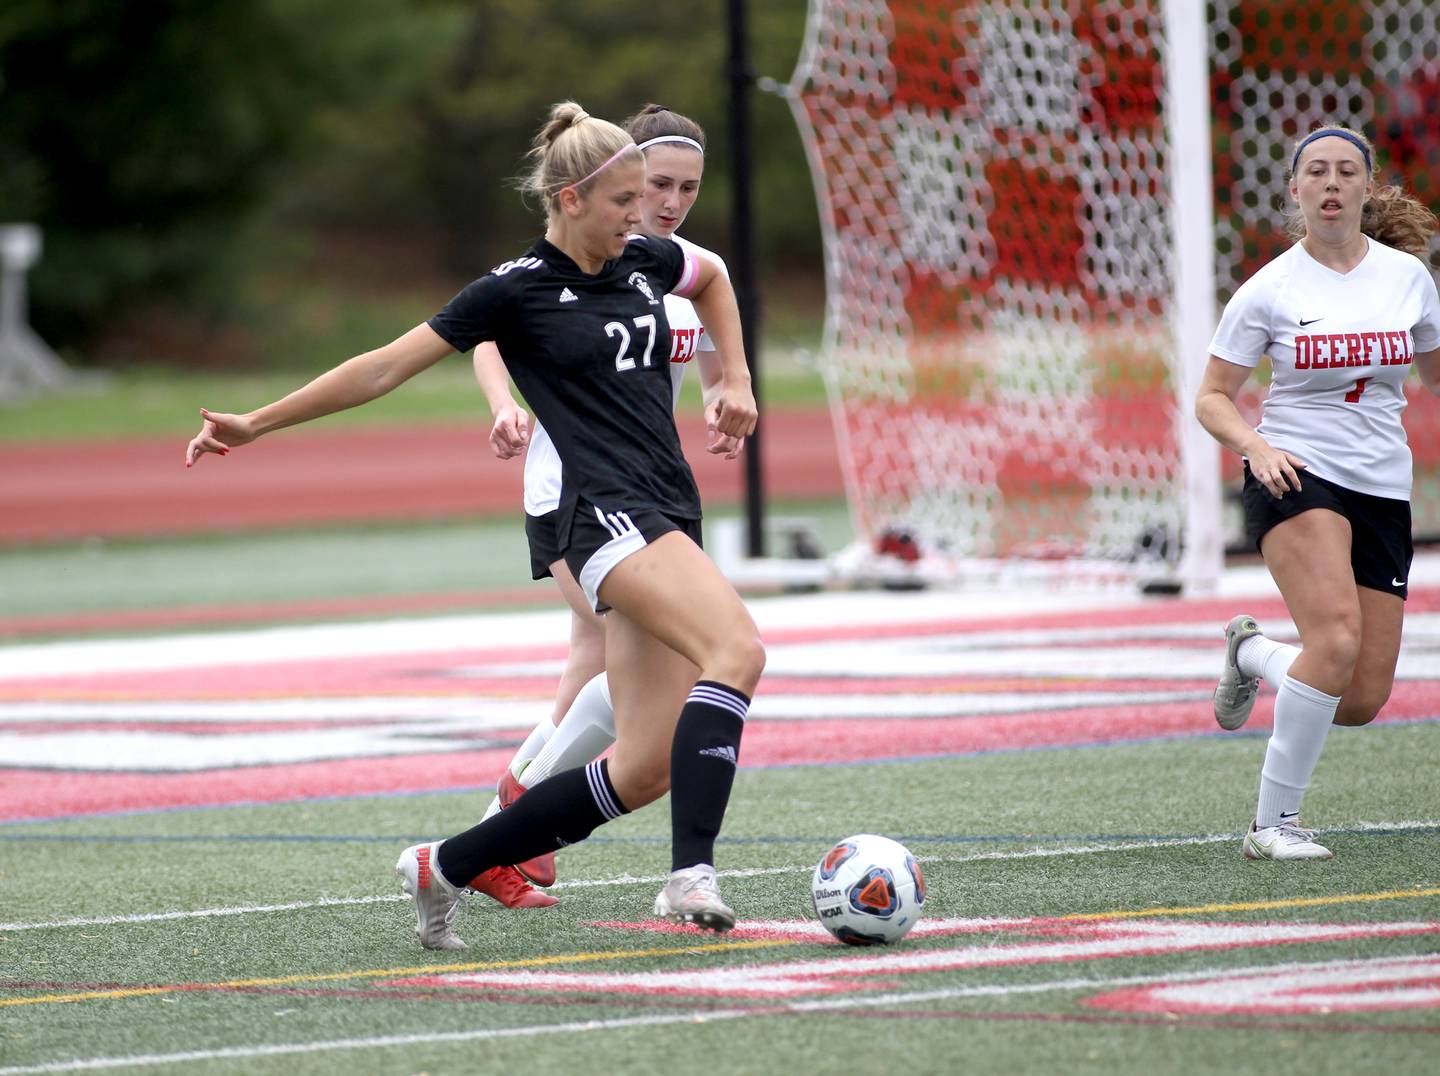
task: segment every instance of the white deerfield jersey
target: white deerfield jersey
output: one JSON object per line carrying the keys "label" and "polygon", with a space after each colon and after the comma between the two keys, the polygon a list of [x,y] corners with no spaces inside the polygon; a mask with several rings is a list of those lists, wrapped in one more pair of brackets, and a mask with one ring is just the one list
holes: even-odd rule
{"label": "white deerfield jersey", "polygon": [[1317,262],[1299,242],[1262,268],[1241,286],[1227,304],[1208,351],[1213,357],[1254,368],[1263,354],[1270,357],[1273,376],[1257,432],[1272,446],[1295,455],[1314,474],[1354,491],[1408,501],[1412,483],[1412,461],[1401,419],[1406,403],[1404,384],[1416,353],[1440,349],[1440,301],[1430,270],[1416,257],[1367,238],[1368,252],[1350,273],[1341,274]]}

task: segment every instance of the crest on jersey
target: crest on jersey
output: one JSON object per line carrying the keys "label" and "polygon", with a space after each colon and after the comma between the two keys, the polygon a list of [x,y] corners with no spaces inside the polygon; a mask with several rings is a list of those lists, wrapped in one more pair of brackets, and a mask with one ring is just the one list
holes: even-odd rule
{"label": "crest on jersey", "polygon": [[658,305],[658,301],[655,296],[646,277],[643,273],[636,271],[629,276],[628,282],[642,292],[648,300],[650,305]]}

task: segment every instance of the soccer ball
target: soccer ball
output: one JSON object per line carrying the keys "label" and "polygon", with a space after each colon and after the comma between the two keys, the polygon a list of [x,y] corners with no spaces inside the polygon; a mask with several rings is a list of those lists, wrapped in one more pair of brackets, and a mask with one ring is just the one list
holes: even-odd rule
{"label": "soccer ball", "polygon": [[860,834],[843,839],[827,852],[815,869],[812,881],[812,901],[821,923],[840,941],[853,945],[887,944],[901,940],[919,919],[927,893],[921,868],[915,857],[901,844],[883,836]]}

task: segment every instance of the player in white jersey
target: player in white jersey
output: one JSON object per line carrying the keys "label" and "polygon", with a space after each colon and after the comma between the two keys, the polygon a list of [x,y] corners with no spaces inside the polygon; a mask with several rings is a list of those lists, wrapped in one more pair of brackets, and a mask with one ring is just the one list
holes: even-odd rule
{"label": "player in white jersey", "polygon": [[[570,645],[551,714],[542,720],[521,744],[502,776],[486,818],[514,801],[529,786],[559,771],[586,764],[607,749],[615,737],[613,711],[606,679],[604,626],[560,555],[554,526],[562,488],[562,466],[553,442],[540,422],[532,422],[513,397],[500,353],[492,342],[475,348],[475,372],[494,417],[490,441],[495,454],[504,460],[525,454],[524,504],[533,578],[553,577],[571,609]],[[693,255],[707,258],[724,271],[723,259],[675,234],[696,201],[703,178],[705,135],[698,123],[658,105],[648,105],[623,124],[647,158],[647,182],[642,208],[644,234],[669,237]],[[708,419],[724,377],[715,349],[690,301],[668,293],[662,298],[671,333],[670,367],[674,401],[678,402],[687,368],[693,361],[699,371]],[[494,868],[470,884],[508,907],[541,907],[555,901],[526,883],[549,886],[556,878],[553,852],[513,867]],[[718,435],[711,424],[709,451],[734,459],[744,440]]]}
{"label": "player in white jersey", "polygon": [[[1252,617],[1241,614],[1227,624],[1225,660],[1213,701],[1216,719],[1226,730],[1240,727],[1249,716],[1261,678],[1277,689],[1273,728],[1262,767],[1256,815],[1241,845],[1247,859],[1327,859],[1333,854],[1298,824],[1301,805],[1331,723],[1358,727],[1372,721],[1389,697],[1398,658],[1412,547],[1410,514],[1411,456],[1401,422],[1405,379],[1413,367],[1426,388],[1440,396],[1440,297],[1424,257],[1438,222],[1430,211],[1395,187],[1373,184],[1373,149],[1364,136],[1345,127],[1326,125],[1298,140],[1292,157],[1290,233],[1299,241],[1241,285],[1224,309],[1195,405],[1198,420],[1221,444],[1245,458],[1244,506],[1248,539],[1256,543],[1300,634],[1300,648],[1265,638]],[[1235,408],[1236,395],[1264,354],[1274,373],[1259,426],[1252,429]]]}

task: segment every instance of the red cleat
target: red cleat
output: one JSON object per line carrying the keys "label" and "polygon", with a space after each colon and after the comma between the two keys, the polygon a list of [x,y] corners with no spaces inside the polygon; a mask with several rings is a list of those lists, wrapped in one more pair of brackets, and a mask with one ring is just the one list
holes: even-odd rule
{"label": "red cleat", "polygon": [[507,908],[533,908],[553,906],[559,902],[558,898],[543,892],[529,884],[515,867],[499,866],[483,872],[470,882],[468,888],[491,897]]}
{"label": "red cleat", "polygon": [[521,785],[507,767],[497,785],[497,793],[502,809],[508,808],[528,789]]}
{"label": "red cleat", "polygon": [[[540,855],[516,865],[516,869],[527,879],[536,885],[543,886],[553,885],[557,878],[554,852]],[[502,809],[509,808],[526,790],[511,773],[507,767],[498,784],[497,791]]]}

